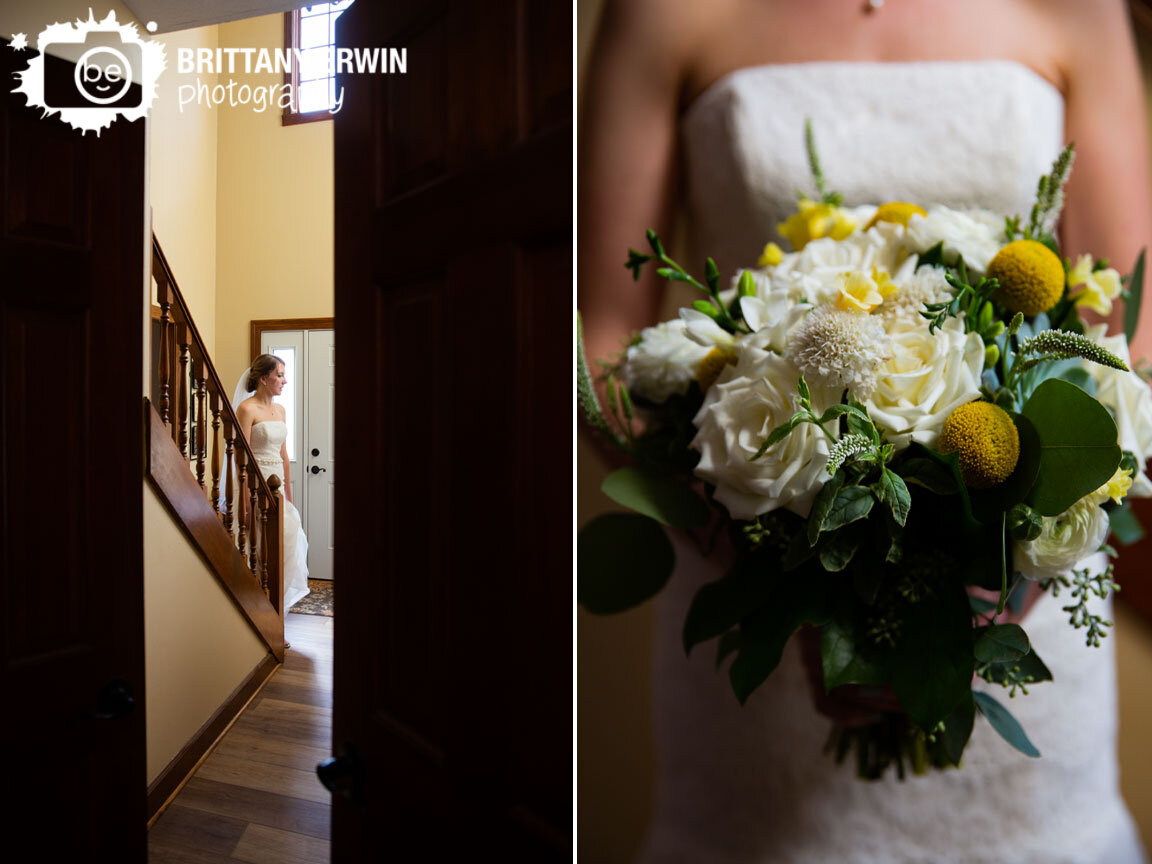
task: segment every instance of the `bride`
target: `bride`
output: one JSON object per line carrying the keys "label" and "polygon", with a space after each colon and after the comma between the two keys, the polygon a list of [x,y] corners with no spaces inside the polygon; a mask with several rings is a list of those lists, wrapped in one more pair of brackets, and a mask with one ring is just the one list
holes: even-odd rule
{"label": "bride", "polygon": [[[608,0],[583,89],[579,181],[579,295],[589,359],[610,358],[634,330],[673,317],[683,295],[660,314],[661,285],[651,273],[637,286],[622,265],[629,247],[642,248],[646,227],[670,238],[679,210],[690,271],[711,254],[726,274],[753,261],[811,183],[802,139],[804,119],[811,116],[829,185],[843,193],[848,206],[899,200],[1028,214],[1037,181],[1066,141],[1075,141],[1078,153],[1060,229],[1063,255],[1094,251],[1125,271],[1152,237],[1144,109],[1126,6],[1121,0],[872,0],[715,0]],[[677,571],[657,602],[651,688],[655,769],[652,814],[641,860],[649,864],[707,862],[1140,862],[1146,860],[1117,784],[1114,646],[1087,649],[1054,598],[1043,594],[1026,614],[1026,628],[1057,677],[1011,706],[1044,756],[1021,758],[978,721],[962,770],[867,784],[819,752],[829,725],[811,701],[799,644],[793,639],[778,669],[742,709],[706,650],[686,659],[678,635],[694,590],[724,573],[715,556],[703,559],[679,542]],[[1152,356],[1152,303],[1146,303],[1131,356]]]}
{"label": "bride", "polygon": [[233,401],[241,431],[248,443],[265,480],[274,474],[280,476],[284,510],[283,527],[284,549],[283,572],[283,610],[287,611],[308,593],[307,542],[298,511],[293,504],[290,477],[290,464],[286,446],[287,430],[285,408],[272,400],[282,392],[286,382],[284,364],[272,354],[261,354],[240,378]]}

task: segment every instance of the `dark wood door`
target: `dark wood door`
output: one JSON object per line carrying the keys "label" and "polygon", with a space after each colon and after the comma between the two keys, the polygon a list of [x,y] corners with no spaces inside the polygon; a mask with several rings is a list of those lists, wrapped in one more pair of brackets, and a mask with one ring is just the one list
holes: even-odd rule
{"label": "dark wood door", "polygon": [[[10,861],[146,861],[142,520],[142,314],[145,228],[144,123],[117,121],[98,136],[82,133],[25,105],[24,96],[9,93],[14,71],[26,63],[0,41],[0,80],[5,81],[0,109],[0,586],[0,738],[3,742],[3,859]],[[74,67],[49,56],[45,72],[70,85]]]}
{"label": "dark wood door", "polygon": [[339,22],[341,45],[407,47],[407,74],[346,76],[344,109],[336,117],[336,318],[342,334],[337,357],[336,450],[347,467],[336,489],[336,580],[340,585],[335,636],[334,743],[338,753],[358,749],[363,781],[345,777],[350,796],[333,799],[333,862],[475,860],[492,852],[498,861],[547,861],[571,858],[571,368],[573,320],[571,310],[571,9],[547,0],[394,0],[354,5]]}

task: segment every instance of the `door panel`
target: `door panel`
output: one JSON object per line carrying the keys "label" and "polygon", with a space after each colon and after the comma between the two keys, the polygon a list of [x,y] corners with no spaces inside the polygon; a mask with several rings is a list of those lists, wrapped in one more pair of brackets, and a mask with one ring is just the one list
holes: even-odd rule
{"label": "door panel", "polygon": [[[0,690],[5,694],[0,733],[9,744],[2,773],[6,861],[144,861],[146,857],[143,637],[142,484],[143,304],[145,281],[144,123],[119,120],[99,135],[85,135],[24,105],[25,98],[5,91],[0,106],[0,341],[0,592]],[[0,40],[0,73],[7,82],[24,62]],[[73,66],[48,56],[45,73],[70,84]]]}
{"label": "door panel", "polygon": [[305,523],[309,544],[309,577],[316,579],[332,579],[335,471],[334,459],[335,385],[335,339],[333,330],[310,330],[305,332],[306,433],[303,439],[302,466],[307,508]]}
{"label": "door panel", "polygon": [[363,784],[333,800],[333,862],[472,859],[491,851],[502,861],[563,861],[571,857],[571,385],[571,108],[570,57],[571,19],[531,0],[396,2],[355,5],[341,17],[341,45],[409,45],[415,58],[405,76],[346,76],[345,108],[336,117],[336,315],[341,331],[337,385],[344,397],[337,405],[336,444],[356,461],[336,490],[340,623],[336,630],[334,743],[346,766],[363,765]]}

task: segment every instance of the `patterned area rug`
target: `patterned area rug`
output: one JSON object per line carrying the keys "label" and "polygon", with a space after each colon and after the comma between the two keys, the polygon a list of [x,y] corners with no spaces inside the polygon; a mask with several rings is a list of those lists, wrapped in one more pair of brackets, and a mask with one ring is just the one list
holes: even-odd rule
{"label": "patterned area rug", "polygon": [[333,582],[328,580],[318,580],[308,579],[310,593],[288,610],[295,613],[332,617],[334,613]]}

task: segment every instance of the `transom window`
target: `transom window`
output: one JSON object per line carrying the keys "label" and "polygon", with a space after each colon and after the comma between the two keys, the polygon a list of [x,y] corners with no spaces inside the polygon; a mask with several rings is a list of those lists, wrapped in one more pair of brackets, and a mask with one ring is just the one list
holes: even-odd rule
{"label": "transom window", "polygon": [[[285,83],[290,84],[298,102],[297,106],[284,109],[283,119],[284,125],[332,118],[331,110],[337,103],[335,72],[336,21],[354,0],[340,0],[340,2],[315,4],[285,13],[285,47],[293,52],[290,72],[285,74]],[[294,48],[299,50],[299,64],[296,59]]]}

